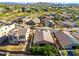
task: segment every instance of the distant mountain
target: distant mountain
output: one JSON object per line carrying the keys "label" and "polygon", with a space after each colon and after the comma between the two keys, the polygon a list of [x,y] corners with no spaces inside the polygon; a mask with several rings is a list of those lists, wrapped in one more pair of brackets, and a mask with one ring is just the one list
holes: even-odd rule
{"label": "distant mountain", "polygon": [[17,4],[14,2],[0,2],[0,4]]}
{"label": "distant mountain", "polygon": [[34,2],[36,3],[30,2],[0,2],[0,4],[29,4],[33,5],[31,4],[40,5],[45,5],[57,7],[62,7],[66,6],[70,7],[75,6],[79,6],[79,4],[73,3],[53,3],[41,2]]}
{"label": "distant mountain", "polygon": [[34,2],[0,2],[0,4],[32,4]]}

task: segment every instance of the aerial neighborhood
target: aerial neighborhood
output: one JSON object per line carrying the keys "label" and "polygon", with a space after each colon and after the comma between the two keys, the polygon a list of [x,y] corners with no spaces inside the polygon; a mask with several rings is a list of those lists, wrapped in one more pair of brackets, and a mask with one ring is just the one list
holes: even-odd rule
{"label": "aerial neighborhood", "polygon": [[75,5],[75,6],[68,4],[63,4],[65,5],[64,7],[62,3],[60,6],[59,4],[47,3],[37,3],[29,4],[31,3],[27,4],[10,4],[6,3],[8,4],[0,4],[0,56],[30,56],[28,55],[33,56],[79,56],[79,5]]}

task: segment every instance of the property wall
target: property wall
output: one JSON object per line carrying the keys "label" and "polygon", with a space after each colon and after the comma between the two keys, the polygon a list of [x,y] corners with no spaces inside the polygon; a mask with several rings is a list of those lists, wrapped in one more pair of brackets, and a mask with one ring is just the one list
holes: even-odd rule
{"label": "property wall", "polygon": [[26,41],[28,41],[30,30],[30,28],[28,28],[26,32],[26,36],[24,37],[26,37]]}

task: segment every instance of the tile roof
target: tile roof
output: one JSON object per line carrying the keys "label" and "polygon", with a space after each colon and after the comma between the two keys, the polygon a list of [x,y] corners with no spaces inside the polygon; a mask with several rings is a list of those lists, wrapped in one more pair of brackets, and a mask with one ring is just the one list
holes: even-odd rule
{"label": "tile roof", "polygon": [[79,40],[79,33],[75,32],[73,32],[69,33],[74,36],[74,37],[78,39],[76,40]]}
{"label": "tile roof", "polygon": [[73,48],[71,47],[75,45],[74,44],[71,40],[69,36],[64,33],[60,31],[54,31],[55,36],[62,46],[64,48]]}
{"label": "tile roof", "polygon": [[35,34],[33,43],[39,43],[37,42],[42,43],[43,42],[54,43],[53,39],[50,32],[46,31],[42,30],[44,31],[36,31]]}

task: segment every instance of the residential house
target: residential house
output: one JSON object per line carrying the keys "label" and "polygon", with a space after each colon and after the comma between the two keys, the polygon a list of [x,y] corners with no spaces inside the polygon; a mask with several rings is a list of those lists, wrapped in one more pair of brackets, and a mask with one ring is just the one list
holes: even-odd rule
{"label": "residential house", "polygon": [[15,23],[13,24],[6,24],[5,26],[1,26],[0,31],[0,37],[7,35],[9,32],[10,31],[14,29],[15,29]]}
{"label": "residential house", "polygon": [[0,8],[0,14],[4,12],[6,10],[4,8]]}
{"label": "residential house", "polygon": [[3,19],[0,19],[0,26],[3,25],[5,25],[6,24],[4,20],[3,22]]}
{"label": "residential house", "polygon": [[43,19],[43,22],[44,26],[49,27],[55,26],[54,25],[55,23],[53,21],[45,19]]}
{"label": "residential house", "polygon": [[70,34],[76,38],[77,38],[78,42],[79,40],[79,32],[70,32]]}
{"label": "residential house", "polygon": [[42,45],[47,44],[54,44],[54,41],[49,30],[36,30],[35,33],[34,37],[33,44],[38,44]]}
{"label": "residential house", "polygon": [[19,40],[17,41],[27,43],[29,38],[30,30],[30,28],[24,27],[17,27],[16,29],[8,33],[8,35],[16,36]]}
{"label": "residential house", "polygon": [[61,50],[66,49],[73,49],[71,48],[76,45],[75,44],[71,39],[73,39],[64,33],[65,32],[59,31],[54,31],[54,34],[56,38],[56,42],[59,47],[59,49],[63,49]]}
{"label": "residential house", "polygon": [[77,27],[77,24],[74,22],[70,22],[72,21],[65,20],[63,23],[63,24],[68,26],[71,27]]}
{"label": "residential house", "polygon": [[19,39],[15,36],[9,35],[8,36],[4,36],[0,37],[0,46],[3,45],[14,45],[19,44],[19,40],[18,42]]}
{"label": "residential house", "polygon": [[30,20],[29,17],[23,17],[21,20],[24,22],[28,22]]}
{"label": "residential house", "polygon": [[[26,47],[27,47],[29,40],[28,42],[29,37],[30,29],[25,27],[17,27],[17,28],[11,31],[6,35],[8,36],[4,36],[0,38],[0,51],[4,51],[9,52],[16,55],[17,54],[25,54],[26,53],[25,50],[26,52]],[[4,48],[5,48],[5,49],[4,50]]]}
{"label": "residential house", "polygon": [[62,21],[61,20],[56,22],[59,26],[68,27],[77,27],[77,24],[74,22],[66,20]]}
{"label": "residential house", "polygon": [[41,24],[40,23],[40,19],[39,18],[35,18],[31,21],[35,21],[33,22],[37,25]]}

